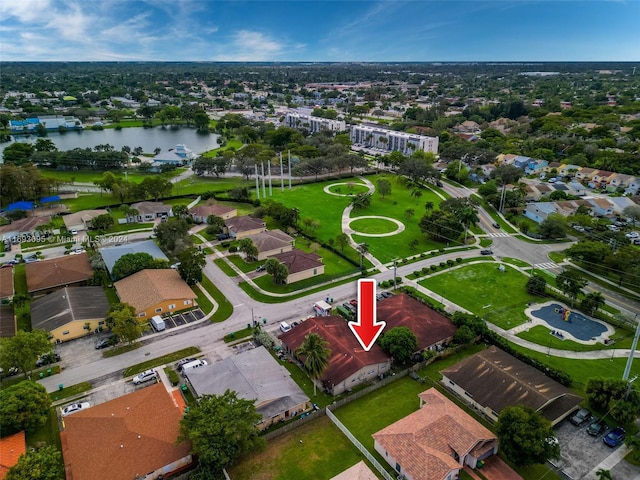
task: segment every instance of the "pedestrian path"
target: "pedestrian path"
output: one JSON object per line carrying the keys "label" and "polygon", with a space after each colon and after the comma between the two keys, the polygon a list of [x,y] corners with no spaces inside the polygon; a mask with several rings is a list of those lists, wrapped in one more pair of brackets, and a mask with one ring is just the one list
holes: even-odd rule
{"label": "pedestrian path", "polygon": [[500,233],[488,233],[487,236],[491,238],[497,238],[510,237],[510,234],[502,232],[498,232]]}

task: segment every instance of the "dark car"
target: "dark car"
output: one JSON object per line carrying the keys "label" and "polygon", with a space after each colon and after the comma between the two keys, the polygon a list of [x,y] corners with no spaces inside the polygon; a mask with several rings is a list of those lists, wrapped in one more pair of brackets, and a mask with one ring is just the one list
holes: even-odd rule
{"label": "dark car", "polygon": [[115,345],[118,343],[118,339],[116,335],[111,335],[111,336],[104,338],[101,339],[96,342],[95,347],[96,349],[100,349]]}
{"label": "dark car", "polygon": [[492,255],[493,253],[491,249],[483,249],[485,250],[481,250],[480,254],[483,255]]}
{"label": "dark car", "polygon": [[621,427],[616,427],[608,433],[603,437],[603,442],[607,445],[611,447],[615,447],[624,442],[626,435],[626,431]]}
{"label": "dark car", "polygon": [[492,223],[492,226],[497,229],[500,229],[500,225],[497,223]]}
{"label": "dark car", "polygon": [[219,241],[226,240],[230,238],[229,234],[221,233],[217,235],[217,240]]}
{"label": "dark car", "polygon": [[382,291],[381,294],[384,298],[388,298],[390,297],[394,295],[386,291]]}
{"label": "dark car", "polygon": [[585,423],[591,419],[592,418],[591,414],[587,409],[581,408],[570,418],[570,422],[575,425],[579,426]]}
{"label": "dark car", "polygon": [[44,354],[40,356],[36,362],[36,366],[39,367],[50,364],[60,361],[60,355],[56,353],[52,352],[49,352]]}
{"label": "dark car", "polygon": [[603,433],[608,429],[608,425],[602,420],[597,418],[594,418],[590,425],[589,425],[587,429],[587,433],[592,436],[596,437]]}
{"label": "dark car", "polygon": [[356,312],[356,308],[352,305],[348,303],[343,303],[342,306],[343,307],[353,314],[357,313]]}

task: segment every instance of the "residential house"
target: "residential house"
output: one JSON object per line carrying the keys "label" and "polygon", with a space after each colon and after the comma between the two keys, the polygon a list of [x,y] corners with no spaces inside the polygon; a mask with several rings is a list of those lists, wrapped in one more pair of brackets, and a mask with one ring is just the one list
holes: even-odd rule
{"label": "residential house", "polygon": [[160,260],[164,260],[168,262],[168,258],[153,240],[145,240],[143,241],[139,241],[106,247],[99,250],[105,264],[107,271],[111,272],[116,262],[125,254],[146,253],[150,255],[155,259]]}
{"label": "residential house", "polygon": [[589,187],[594,188],[605,188],[608,184],[617,174],[609,171],[600,170],[595,174],[593,175],[592,179],[588,183]]}
{"label": "residential house", "polygon": [[13,221],[11,224],[0,226],[0,240],[10,240],[13,242],[18,243],[31,237],[40,237],[40,232],[37,227],[50,223],[52,217],[48,216],[33,216]]}
{"label": "residential house", "polygon": [[342,317],[333,315],[308,319],[281,335],[280,339],[286,351],[293,355],[308,334],[315,333],[328,342],[328,347],[331,351],[328,365],[319,380],[320,385],[324,390],[333,395],[337,395],[353,388],[364,382],[372,380],[389,371],[391,362],[390,357],[376,344],[368,351],[364,350]]}
{"label": "residential house", "polygon": [[329,480],[377,480],[378,476],[369,468],[365,462],[361,460],[356,464],[333,477]]}
{"label": "residential house", "polygon": [[624,209],[630,206],[635,206],[636,204],[628,197],[608,197],[607,200],[613,204],[613,213],[621,218],[624,217],[623,213]]}
{"label": "residential house", "polygon": [[501,164],[512,165],[516,158],[520,157],[519,156],[514,154],[499,154],[496,159],[496,163],[500,165]]}
{"label": "residential house", "polygon": [[525,170],[530,163],[533,159],[530,158],[525,156],[516,156],[513,161],[512,165],[523,170]]}
{"label": "residential house", "polygon": [[82,480],[103,480],[143,478],[148,479],[164,478],[192,464],[191,445],[188,441],[177,442],[180,436],[180,423],[186,406],[179,391],[168,392],[161,382],[64,417],[62,424],[61,441],[67,479]]}
{"label": "residential house", "polygon": [[543,172],[548,165],[548,161],[546,160],[530,159],[530,160],[525,167],[525,173],[528,175],[538,174]]}
{"label": "residential house", "polygon": [[496,166],[492,164],[484,164],[486,165],[482,165],[479,167],[486,178],[490,178],[491,177],[491,173],[496,169]]}
{"label": "residential house", "polygon": [[114,283],[117,292],[121,302],[126,303],[134,307],[136,314],[139,318],[150,318],[157,315],[193,308],[196,296],[191,289],[175,269],[145,269]]}
{"label": "residential house", "polygon": [[91,226],[92,220],[101,215],[110,213],[104,209],[97,209],[95,210],[85,210],[62,216],[66,228],[70,233],[72,230],[81,231],[88,230]]}
{"label": "residential house", "polygon": [[376,305],[377,319],[386,322],[387,330],[397,327],[406,327],[413,332],[417,339],[418,351],[425,351],[429,350],[440,351],[452,340],[457,329],[450,319],[406,294],[403,293],[378,301]]}
{"label": "residential house", "polygon": [[496,347],[492,346],[441,371],[443,385],[455,393],[461,399],[493,421],[497,421],[499,414],[505,407],[519,405],[527,406],[539,412],[555,426],[578,408],[583,399],[570,390],[535,368],[528,365]]}
{"label": "residential house", "polygon": [[571,215],[575,215],[580,207],[583,206],[588,207],[590,215],[592,210],[592,205],[586,200],[566,200],[564,201],[558,201],[554,202],[556,208],[556,212],[563,216],[563,217],[567,217]]}
{"label": "residential house", "polygon": [[436,389],[432,388],[420,394],[420,409],[372,435],[374,439],[374,449],[395,469],[396,473],[409,480],[455,480],[464,467],[476,468],[478,463],[497,453],[498,441],[495,435]]}
{"label": "residential house", "polygon": [[628,189],[632,183],[636,181],[636,177],[632,175],[622,174],[616,174],[615,177],[611,178],[607,187],[608,191],[616,191],[619,189]]}
{"label": "residential house", "polygon": [[587,182],[591,181],[593,177],[597,174],[598,174],[599,170],[597,169],[586,167],[584,167],[577,171],[575,176],[578,180],[583,182]]}
{"label": "residential house", "polygon": [[640,178],[636,178],[635,180],[631,181],[631,182],[628,187],[625,191],[625,194],[632,195],[637,195],[640,191]]}
{"label": "residential house", "polygon": [[160,202],[155,202],[145,201],[132,204],[131,207],[139,212],[134,216],[127,216],[127,222],[151,222],[160,217],[167,217],[172,215],[172,210],[171,205],[164,204]]}
{"label": "residential house", "polygon": [[86,284],[86,281],[93,276],[93,271],[86,253],[75,255],[71,255],[38,262],[28,263],[25,266],[28,292],[32,294],[45,294],[67,286],[80,286]]}
{"label": "residential house", "polygon": [[550,162],[545,166],[543,170],[547,173],[551,173],[554,169],[557,174],[559,174],[560,168],[564,166],[564,165],[559,162]]}
{"label": "residential house", "polygon": [[0,304],[0,337],[7,338],[13,337],[17,331],[17,323],[13,304]]}
{"label": "residential house", "polygon": [[454,130],[460,133],[464,133],[477,134],[481,132],[480,125],[474,121],[469,120],[465,120],[465,121],[455,127],[454,126]]}
{"label": "residential house", "polygon": [[293,251],[295,241],[294,238],[278,229],[273,230],[267,230],[249,237],[252,241],[258,250],[258,260],[263,260],[269,257],[282,253]]}
{"label": "residential house", "polygon": [[16,465],[20,457],[21,456],[27,453],[26,446],[26,439],[24,430],[20,432],[0,438],[0,480],[4,480],[10,468]]}
{"label": "residential house", "polygon": [[214,204],[212,205],[199,205],[189,209],[189,213],[194,221],[197,223],[206,223],[209,216],[213,215],[222,218],[223,220],[227,220],[237,216],[237,210],[238,209],[221,205]]}
{"label": "residential house", "polygon": [[238,240],[266,231],[266,223],[261,219],[248,216],[239,216],[241,217],[236,217],[225,220],[225,223],[228,234],[234,239]]}
{"label": "residential house", "polygon": [[314,253],[310,253],[297,249],[287,251],[270,256],[276,259],[281,263],[285,264],[289,273],[286,282],[290,284],[299,281],[319,275],[324,274],[325,267],[320,256]]}
{"label": "residential house", "polygon": [[52,340],[58,343],[70,340],[93,333],[103,325],[109,310],[110,304],[102,287],[94,286],[86,286],[84,287],[66,287],[34,300],[31,303],[31,321],[33,329],[41,329],[50,333]]}
{"label": "residential house", "polygon": [[208,395],[222,395],[227,390],[235,391],[240,399],[255,400],[256,411],[261,415],[262,419],[256,426],[261,430],[273,424],[293,418],[311,408],[310,400],[296,383],[292,379],[290,373],[262,346],[234,355],[229,356],[222,360],[191,371],[185,374],[197,396]]}
{"label": "residential house", "polygon": [[572,164],[562,164],[561,166],[557,168],[557,172],[558,176],[566,177],[567,176],[574,177],[581,168],[580,166]]}
{"label": "residential house", "polygon": [[13,280],[14,270],[13,266],[5,267],[0,269],[0,301],[9,300],[14,296],[14,282]]}
{"label": "residential house", "polygon": [[568,193],[574,195],[578,196],[582,196],[586,194],[587,190],[585,186],[581,183],[577,181],[572,181],[566,184],[568,188]]}
{"label": "residential house", "polygon": [[557,212],[554,202],[536,202],[534,203],[528,203],[523,213],[527,217],[533,220],[537,223],[542,223],[549,215]]}
{"label": "residential house", "polygon": [[614,212],[614,204],[605,198],[592,198],[586,198],[593,207],[593,215],[600,217],[609,217],[613,216]]}

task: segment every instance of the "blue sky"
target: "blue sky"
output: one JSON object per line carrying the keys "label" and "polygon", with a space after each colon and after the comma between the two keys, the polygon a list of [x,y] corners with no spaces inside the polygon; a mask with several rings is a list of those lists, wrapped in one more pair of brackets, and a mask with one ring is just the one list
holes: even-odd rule
{"label": "blue sky", "polygon": [[1,0],[0,5],[0,60],[9,61],[411,61],[640,61],[640,0],[572,0],[501,0],[488,2],[481,0],[331,1],[203,0]]}

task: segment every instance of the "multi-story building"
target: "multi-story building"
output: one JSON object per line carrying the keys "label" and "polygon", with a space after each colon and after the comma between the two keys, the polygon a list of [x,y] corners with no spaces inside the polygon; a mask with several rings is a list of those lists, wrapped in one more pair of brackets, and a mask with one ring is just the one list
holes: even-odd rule
{"label": "multi-story building", "polygon": [[346,130],[346,124],[344,120],[336,120],[308,115],[297,112],[287,112],[284,123],[287,127],[299,129],[303,128],[308,130],[311,133],[316,133],[325,130],[334,132],[338,132]]}
{"label": "multi-story building", "polygon": [[371,125],[357,125],[352,127],[351,132],[351,140],[354,144],[358,144],[368,148],[373,148],[385,151],[399,151],[410,156],[414,151],[420,150],[437,154],[439,138],[409,133],[390,130]]}

